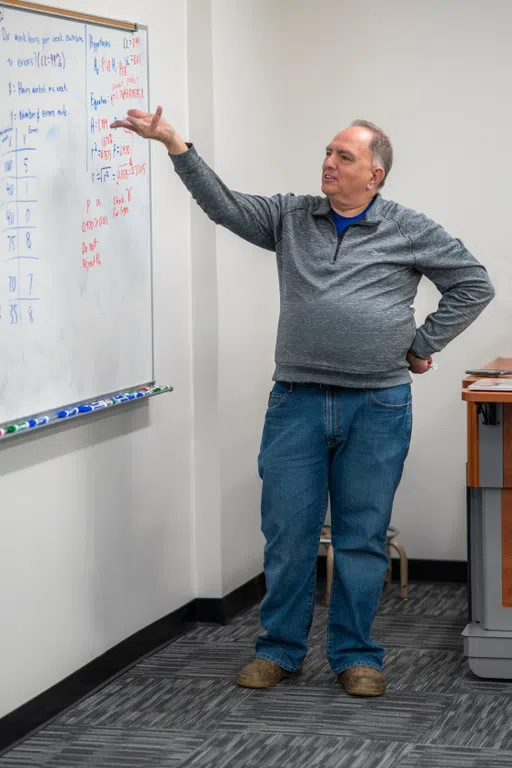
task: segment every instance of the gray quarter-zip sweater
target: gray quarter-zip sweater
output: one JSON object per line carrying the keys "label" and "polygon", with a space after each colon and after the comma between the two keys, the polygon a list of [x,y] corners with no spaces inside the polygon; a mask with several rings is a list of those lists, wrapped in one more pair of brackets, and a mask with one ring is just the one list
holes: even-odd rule
{"label": "gray quarter-zip sweater", "polygon": [[[359,388],[383,388],[411,381],[406,356],[409,349],[417,356],[425,359],[443,348],[473,322],[495,295],[485,268],[466,250],[461,241],[452,237],[440,226],[422,214],[378,196],[363,219],[350,225],[338,239],[328,198],[316,196],[277,195],[269,198],[238,193],[228,189],[191,146],[188,152],[171,157],[176,171],[196,201],[211,219],[249,242],[276,253],[280,290],[280,313],[276,346],[274,379],[279,381],[320,383]],[[416,328],[412,306],[422,274],[431,279],[442,295],[437,310],[428,316],[421,328]]]}

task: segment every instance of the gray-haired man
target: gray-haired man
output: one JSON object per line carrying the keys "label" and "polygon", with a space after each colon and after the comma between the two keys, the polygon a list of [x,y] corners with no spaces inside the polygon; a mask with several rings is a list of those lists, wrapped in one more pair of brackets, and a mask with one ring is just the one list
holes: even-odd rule
{"label": "gray-haired man", "polygon": [[[267,591],[261,606],[261,623],[266,631],[256,642],[256,659],[241,670],[236,681],[246,687],[269,687],[301,670],[314,611],[318,542],[330,496],[335,568],[328,620],[327,658],[342,685],[352,695],[375,696],[384,694],[383,649],[369,637],[387,569],[386,538],[394,498],[409,448],[412,423],[410,373],[426,373],[432,354],[442,349],[474,321],[495,294],[486,271],[458,240],[425,216],[381,197],[379,192],[392,165],[392,149],[388,137],[372,123],[357,120],[328,144],[322,170],[322,196],[280,195],[268,198],[231,192],[163,117],[160,107],[153,116],[133,109],[112,127],[124,127],[164,143],[183,182],[209,217],[248,241],[276,253],[281,299],[273,390],[269,395],[258,466],[262,481],[262,529],[266,539],[264,563]],[[412,306],[422,274],[432,280],[442,294],[437,310],[416,329]]]}

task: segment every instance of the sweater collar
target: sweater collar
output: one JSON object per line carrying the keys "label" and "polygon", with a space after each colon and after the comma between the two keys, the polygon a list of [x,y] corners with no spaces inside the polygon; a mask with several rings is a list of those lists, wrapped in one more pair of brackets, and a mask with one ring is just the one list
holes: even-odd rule
{"label": "sweater collar", "polygon": [[[354,224],[365,226],[374,226],[380,223],[383,217],[382,214],[383,200],[380,194],[378,192],[373,204],[366,213],[363,219],[362,219]],[[326,197],[319,199],[319,202],[316,208],[312,213],[313,216],[325,216],[330,215],[331,209],[330,200]]]}

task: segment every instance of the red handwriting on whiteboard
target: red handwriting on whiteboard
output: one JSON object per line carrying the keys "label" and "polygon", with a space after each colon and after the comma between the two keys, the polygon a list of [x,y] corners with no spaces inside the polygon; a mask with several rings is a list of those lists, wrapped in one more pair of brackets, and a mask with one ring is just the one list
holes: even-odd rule
{"label": "red handwriting on whiteboard", "polygon": [[117,179],[118,183],[121,181],[126,180],[132,176],[145,176],[147,171],[147,163],[139,164],[135,164],[130,161],[130,163],[119,167],[117,173]]}
{"label": "red handwriting on whiteboard", "polygon": [[108,226],[109,221],[107,215],[101,215],[103,216],[96,217],[83,221],[81,226],[82,232],[92,231],[96,229]]}
{"label": "red handwriting on whiteboard", "polygon": [[96,238],[91,242],[82,242],[82,268],[87,271],[91,269],[92,267],[101,265],[101,259],[100,254],[97,250],[98,242]]}
{"label": "red handwriting on whiteboard", "polygon": [[132,187],[127,187],[125,194],[114,195],[113,200],[113,218],[123,217],[129,214],[130,210],[130,204],[132,200]]}
{"label": "red handwriting on whiteboard", "polygon": [[95,253],[91,259],[82,258],[82,268],[87,271],[96,266],[101,266],[101,259],[99,253]]}

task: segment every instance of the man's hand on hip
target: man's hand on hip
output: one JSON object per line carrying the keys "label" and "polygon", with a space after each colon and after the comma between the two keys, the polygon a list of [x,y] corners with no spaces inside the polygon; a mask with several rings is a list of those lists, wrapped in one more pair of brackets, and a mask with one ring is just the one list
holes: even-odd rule
{"label": "man's hand on hip", "polygon": [[431,359],[427,360],[422,359],[417,357],[410,352],[407,352],[407,360],[409,364],[411,372],[414,374],[422,374],[428,371],[430,367],[431,363]]}

